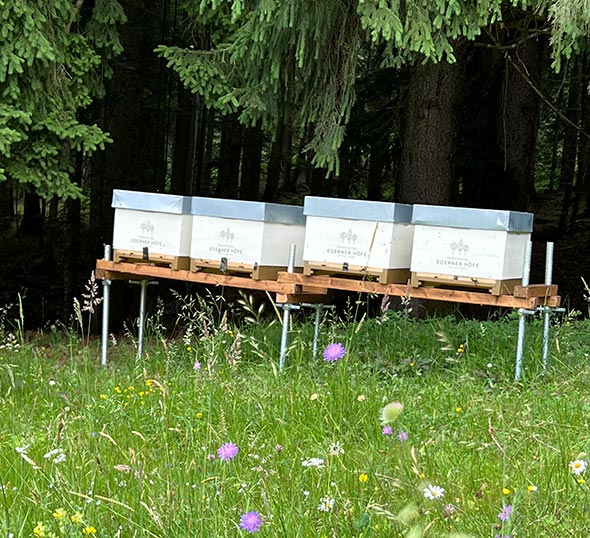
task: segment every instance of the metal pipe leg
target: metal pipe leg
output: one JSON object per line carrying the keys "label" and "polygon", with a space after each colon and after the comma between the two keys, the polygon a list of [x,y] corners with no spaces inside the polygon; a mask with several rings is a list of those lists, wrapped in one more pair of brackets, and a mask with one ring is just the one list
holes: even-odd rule
{"label": "metal pipe leg", "polygon": [[[543,369],[546,369],[548,363],[549,349],[550,323],[550,319],[551,313],[549,308],[546,308],[543,314],[543,337],[542,360]],[[548,241],[546,251],[545,283],[545,285],[552,285],[553,260],[554,250],[554,243]]]}
{"label": "metal pipe leg", "polygon": [[315,311],[316,309],[315,316],[314,330],[313,347],[312,356],[314,359],[317,355],[319,336],[319,332],[321,319],[321,315],[324,305],[320,303],[320,304],[315,305]]}
{"label": "metal pipe leg", "polygon": [[[109,325],[110,292],[111,282],[110,280],[105,278],[103,281],[103,299],[102,322],[101,351],[101,365],[106,367],[107,363],[108,347]],[[105,245],[104,250],[104,259],[109,261],[111,257],[111,245]]]}
{"label": "metal pipe leg", "polygon": [[[515,379],[516,381],[520,380],[522,369],[522,362],[524,351],[524,341],[526,325],[526,310],[522,308],[518,310],[519,318],[519,322],[516,359],[515,370]],[[529,240],[526,244],[523,268],[523,279],[522,283],[524,287],[529,285],[532,248],[532,244]]]}
{"label": "metal pipe leg", "polygon": [[[287,352],[291,305],[287,304],[283,304],[283,318],[281,340],[281,344],[279,360],[279,372],[283,371]],[[295,243],[290,245],[288,264],[287,273],[294,273],[296,247]]]}
{"label": "metal pipe leg", "polygon": [[146,310],[146,304],[147,290],[148,280],[141,280],[140,283],[141,288],[140,297],[139,327],[138,330],[138,345],[137,360],[141,359],[143,355],[143,347],[144,333]]}

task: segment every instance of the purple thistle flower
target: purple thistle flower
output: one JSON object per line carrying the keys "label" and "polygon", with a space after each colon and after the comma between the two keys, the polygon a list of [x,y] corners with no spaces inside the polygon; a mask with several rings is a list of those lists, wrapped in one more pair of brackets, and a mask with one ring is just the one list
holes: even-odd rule
{"label": "purple thistle flower", "polygon": [[240,521],[239,528],[251,533],[257,532],[262,524],[262,520],[259,513],[255,511],[251,511],[246,513],[241,516]]}
{"label": "purple thistle flower", "polygon": [[498,515],[498,518],[502,521],[508,521],[512,513],[513,508],[512,505],[503,505],[502,509]]}
{"label": "purple thistle flower", "polygon": [[391,426],[387,425],[385,427],[384,425],[382,431],[383,435],[392,435],[393,431]]}
{"label": "purple thistle flower", "polygon": [[346,351],[344,347],[341,343],[333,343],[328,345],[325,349],[323,353],[323,357],[326,362],[334,362],[342,358]]}
{"label": "purple thistle flower", "polygon": [[229,442],[224,444],[218,449],[217,454],[219,458],[224,461],[228,461],[232,459],[236,456],[238,452],[238,448],[236,444]]}
{"label": "purple thistle flower", "polygon": [[409,437],[409,436],[408,432],[404,431],[400,431],[397,435],[398,440],[401,442],[407,441]]}

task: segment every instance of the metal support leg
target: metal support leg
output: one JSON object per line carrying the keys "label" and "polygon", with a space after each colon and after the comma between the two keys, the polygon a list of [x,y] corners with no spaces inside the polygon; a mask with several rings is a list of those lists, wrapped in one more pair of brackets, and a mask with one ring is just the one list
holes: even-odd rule
{"label": "metal support leg", "polygon": [[[107,363],[108,346],[109,326],[110,291],[111,282],[110,280],[105,278],[103,281],[103,299],[102,322],[101,353],[101,365],[106,367]],[[104,259],[110,262],[111,256],[111,245],[105,245],[104,250]]]}
{"label": "metal support leg", "polygon": [[[283,372],[286,355],[286,351],[288,346],[288,339],[290,320],[291,305],[287,304],[283,304],[283,318],[281,340],[281,344],[279,360],[279,372]],[[290,245],[288,266],[287,273],[294,273],[296,247],[295,243]]]}
{"label": "metal support leg", "polygon": [[139,327],[138,328],[138,343],[137,360],[141,359],[143,354],[143,348],[144,332],[146,312],[146,304],[147,290],[148,280],[141,280],[140,283],[141,288],[140,295]]}
{"label": "metal support leg", "polygon": [[313,347],[312,356],[314,359],[317,355],[318,344],[319,338],[319,333],[321,318],[321,316],[324,306],[322,303],[315,305],[315,311],[316,309],[315,316],[314,330]]}
{"label": "metal support leg", "polygon": [[[526,323],[526,316],[528,315],[528,311],[522,308],[518,310],[519,318],[519,322],[517,346],[517,350],[515,370],[515,379],[516,381],[520,380],[522,369],[522,361],[524,350],[524,342]],[[532,248],[532,244],[529,240],[526,245],[523,268],[523,279],[522,283],[524,287],[529,285]]]}
{"label": "metal support leg", "polygon": [[[546,369],[548,363],[549,347],[550,318],[551,314],[550,309],[546,308],[543,314],[543,343],[542,360],[543,368]],[[552,285],[552,280],[553,262],[554,246],[554,242],[548,242],[546,249],[545,283],[547,285]]]}

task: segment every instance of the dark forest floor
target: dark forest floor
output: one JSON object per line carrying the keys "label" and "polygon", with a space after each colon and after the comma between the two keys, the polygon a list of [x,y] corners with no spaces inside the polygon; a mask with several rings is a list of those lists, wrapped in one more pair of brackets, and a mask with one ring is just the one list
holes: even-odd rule
{"label": "dark forest floor", "polygon": [[[64,299],[63,283],[64,279],[63,266],[59,259],[47,263],[46,250],[36,237],[21,237],[13,233],[3,232],[0,244],[0,325],[2,321],[2,307],[9,304],[14,305],[6,319],[15,319],[18,314],[18,294],[24,297],[25,324],[30,329],[42,327],[57,320],[67,322],[73,312],[71,298]],[[558,285],[563,305],[569,310],[580,310],[584,316],[589,314],[590,304],[585,297],[587,293],[582,282],[583,277],[590,285],[590,216],[584,216],[581,208],[580,215],[569,232],[560,236],[558,226],[563,196],[562,192],[545,192],[531,205],[531,211],[535,214],[533,240],[533,253],[531,283],[543,283],[545,267],[545,243],[550,240],[555,243],[553,282]],[[123,319],[136,317],[137,291],[134,286],[117,292],[113,308]],[[80,298],[94,265],[94,258],[79,260],[76,296]],[[44,241],[52,241],[49,236]]]}

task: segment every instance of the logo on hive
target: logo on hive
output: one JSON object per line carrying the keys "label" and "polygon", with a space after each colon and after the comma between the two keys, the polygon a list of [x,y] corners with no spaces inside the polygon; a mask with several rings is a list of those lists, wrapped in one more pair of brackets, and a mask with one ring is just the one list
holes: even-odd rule
{"label": "logo on hive", "polygon": [[461,239],[457,242],[452,242],[450,245],[453,257],[456,253],[459,257],[465,257],[467,254],[469,250],[469,245],[465,243],[464,244],[462,239]]}
{"label": "logo on hive", "polygon": [[352,229],[347,230],[349,231],[344,231],[340,233],[340,238],[344,244],[345,242],[347,246],[354,246],[358,238],[356,234],[352,231]]}
{"label": "logo on hive", "polygon": [[153,237],[155,229],[155,225],[148,220],[141,223],[140,228],[142,236],[148,236]]}
{"label": "logo on hive", "polygon": [[223,243],[232,243],[235,237],[235,235],[231,230],[229,227],[227,229],[221,230],[219,234],[220,236],[220,241]]}

